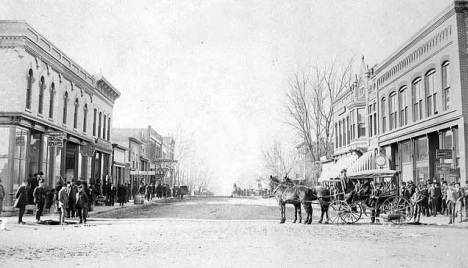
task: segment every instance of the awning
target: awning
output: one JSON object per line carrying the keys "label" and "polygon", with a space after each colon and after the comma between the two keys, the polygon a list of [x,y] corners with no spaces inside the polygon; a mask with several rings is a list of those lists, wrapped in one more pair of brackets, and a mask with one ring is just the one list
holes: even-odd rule
{"label": "awning", "polygon": [[381,167],[377,166],[375,159],[376,159],[375,151],[372,150],[365,153],[347,169],[347,175],[350,176],[355,173],[357,173],[363,171],[375,170],[378,169],[385,168],[389,169],[388,164],[389,162],[387,157],[386,161],[387,160],[385,165]]}
{"label": "awning", "polygon": [[336,163],[330,165],[324,165],[322,171],[320,178],[319,177],[318,182],[327,181],[331,179],[337,178],[341,175],[340,174],[343,169],[348,169],[348,167],[352,165],[358,158],[356,154],[338,159]]}

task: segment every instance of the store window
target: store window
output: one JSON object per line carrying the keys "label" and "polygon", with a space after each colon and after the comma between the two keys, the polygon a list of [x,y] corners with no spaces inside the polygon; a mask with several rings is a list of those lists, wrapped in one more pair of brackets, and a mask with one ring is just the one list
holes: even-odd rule
{"label": "store window", "polygon": [[435,87],[435,70],[431,70],[426,74],[425,79],[425,88],[426,98],[427,116],[431,116],[432,115],[437,114],[436,98],[437,94]]}
{"label": "store window", "polygon": [[9,167],[12,163],[9,163],[9,156],[10,134],[10,127],[0,127],[0,176],[3,180],[3,184],[5,192],[12,192],[9,190],[13,183],[9,180]]}
{"label": "store window", "polygon": [[449,61],[445,61],[442,65],[442,84],[443,94],[444,102],[443,100],[444,106],[444,110],[448,110],[452,107],[451,100],[451,90],[450,88],[451,84],[451,80],[449,68]]}
{"label": "store window", "polygon": [[26,109],[31,109],[32,89],[32,85],[34,81],[33,72],[33,70],[31,69],[29,69],[27,80],[26,100]]}
{"label": "store window", "polygon": [[38,112],[39,114],[43,114],[43,107],[44,95],[45,83],[43,75],[40,80],[39,87],[39,95]]}
{"label": "store window", "polygon": [[421,81],[421,78],[419,78],[414,81],[412,85],[413,107],[413,122],[415,122],[424,118],[422,105],[424,97],[424,92]]}
{"label": "store window", "polygon": [[428,145],[428,141],[427,137],[420,137],[422,138],[415,139],[415,148],[416,178],[418,183],[426,183],[429,178],[429,168]]}
{"label": "store window", "polygon": [[51,86],[49,93],[50,94],[49,101],[49,118],[53,118],[54,108],[54,103],[55,89],[55,85],[56,84],[52,83]]}
{"label": "store window", "polygon": [[413,179],[413,164],[412,159],[411,140],[407,140],[407,141],[402,142],[401,141],[399,150],[402,168],[400,176],[401,176],[402,180],[406,182],[414,180]]}
{"label": "store window", "polygon": [[397,128],[397,117],[398,107],[396,99],[396,92],[394,92],[390,94],[389,99],[389,130],[392,130]]}
{"label": "store window", "polygon": [[20,128],[16,128],[15,135],[15,142],[14,161],[14,165],[13,180],[14,184],[20,185],[23,179],[26,179],[26,167],[27,149],[28,131]]}

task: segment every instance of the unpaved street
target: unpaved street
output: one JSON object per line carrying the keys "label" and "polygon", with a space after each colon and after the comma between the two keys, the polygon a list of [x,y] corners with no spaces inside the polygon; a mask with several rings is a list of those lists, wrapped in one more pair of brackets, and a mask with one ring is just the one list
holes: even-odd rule
{"label": "unpaved street", "polygon": [[[351,225],[318,225],[315,218],[313,225],[292,224],[290,220],[285,224],[278,224],[278,210],[271,199],[245,200],[227,199],[214,199],[190,200],[132,208],[141,215],[154,213],[154,208],[160,213],[154,218],[126,219],[107,218],[118,211],[100,215],[105,218],[93,218],[88,225],[46,226],[30,224],[24,226],[12,225],[9,231],[0,231],[0,256],[2,267],[68,267],[72,266],[89,267],[320,267],[468,267],[467,228],[428,226],[390,226],[361,224]],[[247,215],[243,221],[242,215]]]}

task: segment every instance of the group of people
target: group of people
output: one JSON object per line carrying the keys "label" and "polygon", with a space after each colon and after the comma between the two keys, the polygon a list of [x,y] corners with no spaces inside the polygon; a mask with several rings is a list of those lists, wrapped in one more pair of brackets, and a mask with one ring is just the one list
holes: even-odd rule
{"label": "group of people", "polygon": [[171,197],[172,192],[168,184],[164,184],[158,183],[157,187],[154,183],[150,183],[146,184],[143,182],[141,182],[139,187],[138,188],[138,194],[143,195],[146,200],[149,201],[153,199],[154,198],[164,198]]}
{"label": "group of people", "polygon": [[410,182],[407,185],[403,183],[402,188],[402,195],[410,199],[413,205],[413,218],[416,223],[420,221],[421,214],[427,217],[442,215],[449,216],[449,224],[455,224],[457,216],[458,218],[458,222],[462,222],[464,216],[466,222],[468,213],[468,187],[460,187],[460,183],[456,182],[453,182],[449,184],[445,181],[441,181],[442,185],[437,182],[430,182],[427,184],[421,184],[417,186]]}

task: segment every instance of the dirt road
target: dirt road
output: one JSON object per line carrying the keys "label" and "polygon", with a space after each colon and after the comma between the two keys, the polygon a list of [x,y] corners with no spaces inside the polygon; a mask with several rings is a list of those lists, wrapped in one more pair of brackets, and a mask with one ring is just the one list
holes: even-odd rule
{"label": "dirt road", "polygon": [[[278,208],[269,200],[249,200],[205,199],[141,207],[139,215],[158,213],[152,218],[123,218],[127,214],[134,217],[131,211],[119,210],[102,214],[100,218],[90,219],[89,225],[47,226],[33,225],[13,226],[10,231],[0,231],[0,267],[150,267],[368,267],[468,267],[468,230],[461,228],[445,228],[434,226],[388,226],[363,224],[351,225],[307,225],[287,223],[282,225],[278,223]],[[120,219],[107,218],[121,212]]]}

